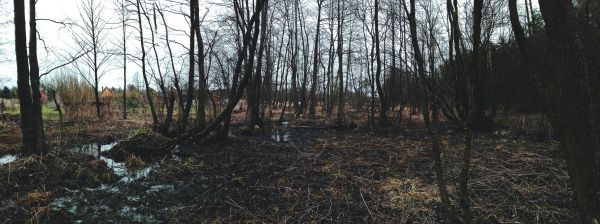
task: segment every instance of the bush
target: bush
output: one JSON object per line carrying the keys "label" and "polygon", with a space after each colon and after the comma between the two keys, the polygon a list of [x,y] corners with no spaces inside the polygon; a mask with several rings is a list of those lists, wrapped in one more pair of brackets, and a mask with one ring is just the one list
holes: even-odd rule
{"label": "bush", "polygon": [[78,81],[74,76],[64,76],[57,77],[57,82],[60,83],[58,90],[58,95],[64,107],[65,115],[68,119],[75,120],[85,118],[92,118],[95,114],[95,108],[93,104],[94,100],[94,90],[87,85],[86,83]]}

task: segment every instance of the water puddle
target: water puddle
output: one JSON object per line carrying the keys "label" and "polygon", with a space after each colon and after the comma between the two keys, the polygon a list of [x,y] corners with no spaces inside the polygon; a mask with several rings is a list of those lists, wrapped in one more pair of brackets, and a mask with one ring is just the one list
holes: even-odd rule
{"label": "water puddle", "polygon": [[8,164],[14,162],[17,158],[17,156],[15,155],[8,154],[6,155],[5,155],[1,157],[0,158],[0,165],[3,165]]}
{"label": "water puddle", "polygon": [[[128,222],[145,223],[153,223],[158,222],[156,215],[151,209],[148,195],[152,193],[157,194],[172,193],[175,189],[174,185],[150,185],[144,194],[144,190],[127,193],[127,189],[122,190],[115,186],[103,184],[99,187],[95,188],[83,188],[79,190],[75,189],[64,188],[64,194],[58,197],[53,198],[51,204],[51,209],[57,211],[63,211],[71,214],[75,222],[88,223],[84,220],[90,220],[105,219],[109,223],[121,220],[128,220]],[[163,208],[168,212],[170,208]]]}
{"label": "water puddle", "polygon": [[146,192],[148,194],[161,192],[160,191],[174,192],[175,190],[174,185],[153,185],[155,186],[151,186]]}
{"label": "water puddle", "polygon": [[70,148],[71,152],[80,154],[89,155],[96,157],[100,157],[98,156],[103,152],[105,152],[110,150],[118,143],[116,142],[112,142],[114,143],[104,144],[98,144],[100,143],[92,144],[88,144],[74,147]]}
{"label": "water puddle", "polygon": [[271,140],[275,142],[289,142],[290,140],[290,136],[291,136],[290,132],[286,131],[273,130],[271,134]]}
{"label": "water puddle", "polygon": [[118,143],[116,142],[108,144],[90,144],[74,147],[70,149],[71,152],[76,153],[93,156],[98,158],[106,163],[108,168],[112,170],[115,174],[121,178],[120,181],[126,183],[130,183],[137,180],[147,177],[151,172],[153,170],[157,168],[159,164],[155,163],[151,165],[142,169],[136,170],[131,170],[127,168],[124,162],[118,162],[108,157],[100,155],[104,152],[109,151]]}
{"label": "water puddle", "polygon": [[142,214],[142,213],[138,211],[138,208],[129,206],[126,205],[121,208],[119,212],[120,215],[123,216],[131,218],[131,221],[136,222],[146,222],[144,223],[152,222],[156,222],[156,219],[154,215],[150,214]]}

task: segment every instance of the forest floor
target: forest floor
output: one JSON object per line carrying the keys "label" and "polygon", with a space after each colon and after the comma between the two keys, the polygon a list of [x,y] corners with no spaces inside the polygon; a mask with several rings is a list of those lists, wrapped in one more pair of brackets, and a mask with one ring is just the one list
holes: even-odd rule
{"label": "forest floor", "polygon": [[[149,223],[158,222],[181,223],[222,222],[281,223],[331,222],[348,223],[364,222],[373,223],[439,223],[444,221],[433,173],[429,141],[418,121],[397,127],[380,128],[374,133],[360,127],[342,128],[320,121],[298,120],[271,126],[249,136],[241,134],[239,126],[235,126],[227,144],[216,144],[179,149],[180,153],[170,153],[159,159],[145,160],[133,157],[121,162],[107,157],[101,152],[108,151],[131,131],[143,127],[144,122],[128,121],[73,123],[62,124],[62,132],[57,123],[49,123],[47,129],[53,150],[46,156],[21,156],[14,150],[19,145],[18,132],[7,128],[18,123],[17,117],[3,117],[0,126],[0,161],[0,224],[29,221],[55,223],[73,222],[94,223],[130,222]],[[533,136],[518,134],[507,130],[474,137],[473,171],[469,188],[476,223],[574,223],[575,213],[564,162],[556,142],[539,139]],[[447,128],[442,133],[442,145],[450,192],[456,205],[456,180],[459,172],[462,142],[460,132]]]}

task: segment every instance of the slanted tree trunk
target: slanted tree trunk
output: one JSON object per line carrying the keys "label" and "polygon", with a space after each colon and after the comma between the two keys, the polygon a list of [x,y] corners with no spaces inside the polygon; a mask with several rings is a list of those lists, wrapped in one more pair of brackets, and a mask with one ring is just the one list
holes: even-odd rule
{"label": "slanted tree trunk", "polygon": [[[150,31],[151,37],[152,49],[155,56],[156,66],[158,73],[158,79],[157,77],[158,84],[162,97],[163,103],[167,110],[166,115],[158,130],[162,135],[167,135],[171,125],[174,106],[174,103],[171,103],[170,100],[175,98],[170,98],[170,90],[167,90],[165,79],[160,64],[159,56],[156,48],[155,37],[154,33],[158,27],[154,27],[149,15],[145,12],[144,15],[147,19]],[[156,25],[156,21],[154,21],[154,25]],[[153,18],[156,19],[156,17]]]}
{"label": "slanted tree trunk", "polygon": [[[259,35],[260,21],[259,15],[264,8],[264,5],[267,0],[259,0],[255,6],[255,11],[247,23],[243,37],[242,46],[239,50],[240,54],[235,67],[233,81],[237,80],[242,72],[242,65],[244,60],[248,59],[247,63],[244,66],[243,75],[238,85],[234,83],[228,104],[224,110],[214,121],[201,131],[197,132],[192,132],[180,136],[176,142],[203,142],[212,139],[207,139],[207,136],[216,131],[217,133],[213,135],[212,140],[223,139],[228,134],[231,115],[235,106],[236,106],[250,80]],[[236,11],[241,10],[237,1],[234,3]],[[224,127],[220,130],[216,130],[221,123],[224,123]]]}
{"label": "slanted tree trunk", "polygon": [[181,116],[181,114],[184,110],[183,96],[182,91],[180,85],[179,75],[175,67],[175,63],[171,46],[169,35],[169,30],[162,10],[158,10],[158,11],[161,16],[164,25],[165,31],[165,39],[168,50],[171,63],[171,68],[173,71],[173,85],[174,85],[177,96],[177,97],[179,116]]}
{"label": "slanted tree trunk", "polygon": [[[434,159],[434,171],[436,174],[436,182],[444,208],[446,212],[448,219],[452,222],[454,216],[451,202],[450,201],[444,177],[444,169],[441,157],[441,152],[437,130],[437,107],[432,106],[430,119],[429,103],[425,103],[422,108],[422,112],[424,117],[424,123],[428,134],[432,141],[432,156]],[[433,85],[434,79],[431,77],[427,77],[425,71],[425,60],[420,49],[417,36],[417,28],[415,6],[415,0],[410,0],[410,12],[407,8],[405,4],[403,4],[409,21],[410,37],[413,46],[414,58],[416,62],[417,70],[419,81],[425,88],[429,96],[425,97],[437,100],[431,105],[446,104],[448,103],[442,101],[442,97],[437,94],[438,92]],[[465,141],[465,148],[470,147],[470,141]],[[465,218],[464,221],[469,222],[469,218]]]}
{"label": "slanted tree trunk", "polygon": [[159,126],[159,120],[154,106],[152,93],[146,72],[146,52],[145,48],[143,28],[141,15],[146,12],[142,12],[143,8],[141,4],[141,0],[137,0],[136,5],[138,20],[139,31],[140,37],[140,44],[142,56],[141,58],[142,70],[142,78],[143,76],[146,92],[146,96],[150,109],[153,121],[153,125],[152,126],[154,130],[158,130]]}

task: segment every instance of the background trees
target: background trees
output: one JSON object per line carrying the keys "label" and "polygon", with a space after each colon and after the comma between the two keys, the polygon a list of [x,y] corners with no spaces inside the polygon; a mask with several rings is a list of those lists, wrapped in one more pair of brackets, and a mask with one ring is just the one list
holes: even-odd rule
{"label": "background trees", "polygon": [[598,14],[589,12],[590,2],[585,0],[578,5],[571,1],[556,2],[550,1],[540,1],[540,8],[545,24],[546,33],[548,40],[534,45],[542,44],[544,55],[532,48],[531,40],[527,38],[519,20],[516,2],[512,0],[509,4],[511,23],[521,53],[522,59],[529,72],[535,74],[540,84],[539,90],[546,100],[548,111],[553,127],[557,129],[566,158],[572,186],[583,223],[594,223],[600,221],[600,211],[596,205],[600,203],[600,197],[597,191],[599,184],[597,178],[598,156],[599,150],[597,133],[599,126],[594,120],[597,115],[593,101],[598,86],[590,80],[598,80],[599,75],[596,63],[590,64],[599,57],[596,50],[589,51],[585,49],[598,49],[598,42],[591,40],[599,37],[597,32],[586,33],[588,29],[594,30],[591,18]]}
{"label": "background trees", "polygon": [[[529,1],[476,0],[471,1],[443,0],[398,0],[352,1],[332,0],[256,1],[238,0],[209,5],[220,10],[206,10],[199,1],[156,1],[142,0],[117,2],[119,21],[111,24],[111,14],[100,1],[86,0],[81,4],[78,22],[72,33],[77,52],[87,52],[76,61],[78,71],[94,90],[96,115],[101,118],[101,79],[122,61],[123,93],[123,118],[127,118],[127,70],[139,70],[144,82],[145,95],[154,129],[187,143],[226,138],[235,111],[244,112],[244,124],[255,127],[272,121],[273,112],[280,113],[279,122],[290,110],[296,118],[321,116],[344,126],[354,120],[368,119],[373,131],[386,130],[374,124],[402,124],[402,116],[421,114],[432,142],[432,153],[436,159],[435,169],[440,192],[446,191],[442,150],[436,137],[438,123],[450,122],[464,134],[463,163],[458,195],[463,221],[470,222],[469,187],[471,151],[477,148],[471,144],[473,135],[492,131],[498,114],[545,112],[549,114],[554,128],[565,149],[579,208],[588,222],[597,217],[595,182],[598,150],[599,100],[598,32],[600,7],[595,1],[539,1],[540,10]],[[16,51],[24,134],[33,133],[25,143],[28,148],[43,148],[43,127],[41,115],[36,19],[30,20],[29,55],[27,49],[23,3],[15,0]],[[440,194],[447,211],[453,214],[452,195],[448,192]],[[119,49],[115,50],[107,43],[117,39]],[[135,23],[128,24],[128,13],[136,16]],[[132,39],[126,30],[136,30]],[[521,60],[514,57],[518,50],[522,56]],[[35,6],[29,16],[35,19]],[[115,54],[123,57],[113,61]]]}

